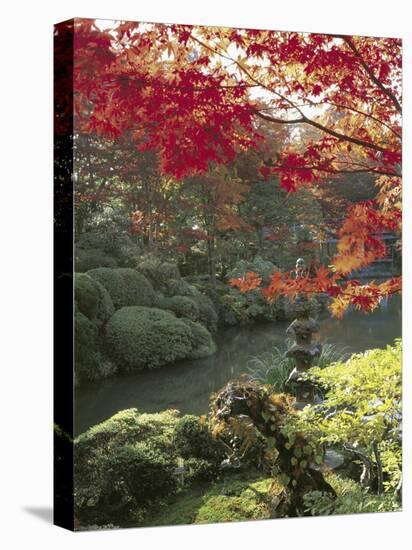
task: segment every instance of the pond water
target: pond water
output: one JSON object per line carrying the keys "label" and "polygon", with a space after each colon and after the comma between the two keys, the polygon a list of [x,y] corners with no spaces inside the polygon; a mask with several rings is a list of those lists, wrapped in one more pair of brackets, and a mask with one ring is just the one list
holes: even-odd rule
{"label": "pond water", "polygon": [[[216,340],[218,347],[217,353],[211,357],[197,360],[187,360],[161,368],[130,375],[123,375],[85,385],[76,390],[75,407],[75,433],[79,434],[91,426],[108,418],[120,410],[135,407],[142,412],[154,412],[170,408],[177,409],[184,413],[202,414],[207,412],[210,393],[219,390],[229,379],[237,377],[247,371],[249,359],[271,350],[272,346],[284,344],[287,323],[268,323],[248,326],[228,328],[220,332]],[[388,301],[382,303],[379,309],[368,315],[353,311],[347,312],[341,321],[328,317],[320,318],[320,327],[319,340],[324,343],[329,342],[347,347],[349,351],[358,352],[377,347],[384,347],[396,338],[401,336],[401,299],[396,296]]]}

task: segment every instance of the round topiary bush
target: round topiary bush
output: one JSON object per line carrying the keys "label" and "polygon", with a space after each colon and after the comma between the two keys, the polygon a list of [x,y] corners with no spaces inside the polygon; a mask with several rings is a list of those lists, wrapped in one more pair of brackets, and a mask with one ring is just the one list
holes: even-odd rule
{"label": "round topiary bush", "polygon": [[197,359],[207,357],[214,354],[217,349],[216,345],[211,335],[207,329],[202,325],[189,319],[183,318],[182,320],[190,327],[192,334],[192,343],[193,349],[190,354],[189,357],[193,359]]}
{"label": "round topiary bush", "polygon": [[192,298],[198,306],[199,314],[197,320],[207,328],[209,332],[214,333],[217,331],[218,315],[214,306],[212,302],[208,297],[200,293]]}
{"label": "round topiary bush", "polygon": [[125,288],[125,301],[124,305],[127,306],[137,305],[150,307],[154,305],[155,299],[155,294],[152,285],[142,274],[131,268],[120,268],[116,270],[121,276],[123,280]]}
{"label": "round topiary bush", "polygon": [[110,456],[110,462],[107,469],[107,473],[110,480],[116,479],[114,486],[121,488],[118,495],[121,501],[123,496],[132,497],[137,505],[156,500],[173,492],[176,488],[177,478],[173,475],[176,464],[173,458],[164,453],[160,453],[149,444],[142,442],[114,448]]}
{"label": "round topiary bush", "polygon": [[125,304],[125,295],[126,291],[123,279],[119,270],[103,267],[89,270],[86,274],[100,283],[107,291],[112,299],[115,309],[122,308]]}
{"label": "round topiary bush", "polygon": [[187,357],[192,350],[192,333],[187,324],[170,313],[156,308],[148,308],[141,306],[131,306],[122,308],[115,313],[106,325],[106,338],[108,345],[112,350],[120,367],[130,371],[145,367],[154,368]]}
{"label": "round topiary bush", "polygon": [[84,378],[88,379],[88,373],[97,370],[98,364],[97,344],[98,332],[97,326],[91,321],[80,311],[76,307],[75,316],[75,340],[74,338],[75,347],[74,351],[75,355],[75,371],[77,383]]}
{"label": "round topiary bush", "polygon": [[131,521],[137,522],[143,518],[146,511],[156,501],[174,492],[177,480],[174,474],[176,456],[173,441],[174,429],[178,419],[176,410],[153,414],[141,414],[135,409],[121,411],[106,421],[91,428],[75,439],[75,474],[76,478],[75,497],[75,509],[76,517],[82,525],[113,523],[124,525]]}
{"label": "round topiary bush", "polygon": [[115,269],[105,268],[97,268],[88,272],[89,276],[98,281],[103,285],[110,295],[116,309],[127,306],[136,305],[148,306],[149,307],[153,305],[155,300],[155,296],[153,288],[149,281],[140,273],[133,269],[129,268],[119,268]]}
{"label": "round topiary bush", "polygon": [[89,319],[94,322],[99,326],[103,325],[114,313],[114,306],[111,297],[103,285],[86,274],[80,273],[76,273],[74,277],[75,287],[75,298],[78,309],[82,313]]}
{"label": "round topiary bush", "polygon": [[183,279],[172,279],[169,284],[168,288],[168,292],[170,296],[183,296],[192,297],[197,296],[202,293],[195,287]]}
{"label": "round topiary bush", "polygon": [[136,269],[144,275],[151,283],[156,290],[162,290],[167,289],[171,281],[180,279],[180,273],[176,264],[169,262],[164,262],[158,257],[151,255],[149,255],[140,259],[137,264]]}
{"label": "round topiary bush", "polygon": [[100,249],[83,249],[76,246],[75,251],[75,268],[77,272],[86,272],[92,269],[100,267],[107,267],[114,268],[118,266],[117,260],[108,254],[104,251]]}
{"label": "round topiary bush", "polygon": [[185,317],[194,321],[199,319],[199,309],[197,303],[192,299],[188,297],[182,296],[174,296],[170,298],[166,298],[164,304],[166,308],[174,312],[177,317]]}
{"label": "round topiary bush", "polygon": [[78,308],[76,303],[75,318],[75,346],[74,350],[75,368],[75,377],[77,385],[86,380],[94,380],[107,377],[116,372],[116,366],[100,351],[100,340],[97,325],[85,316]]}

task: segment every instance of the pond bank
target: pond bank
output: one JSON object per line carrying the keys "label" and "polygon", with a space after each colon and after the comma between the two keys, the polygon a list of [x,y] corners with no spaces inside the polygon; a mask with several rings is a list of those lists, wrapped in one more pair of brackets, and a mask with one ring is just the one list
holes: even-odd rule
{"label": "pond bank", "polygon": [[[126,408],[135,407],[144,412],[154,412],[171,408],[178,409],[184,414],[201,414],[207,412],[210,393],[219,390],[230,378],[235,378],[247,370],[247,365],[250,358],[271,350],[272,346],[282,344],[285,339],[285,330],[288,324],[278,322],[229,328],[221,331],[217,338],[218,352],[214,355],[204,359],[182,361],[164,368],[145,371],[132,375],[124,375],[98,381],[82,386],[76,390],[75,429],[77,434],[106,419],[118,411]],[[341,321],[327,317],[319,319],[321,328],[319,340],[348,347],[350,352],[360,352],[370,348],[383,347],[401,335],[401,299],[395,295],[389,302],[383,303],[379,309],[368,315],[353,311],[348,312]]]}

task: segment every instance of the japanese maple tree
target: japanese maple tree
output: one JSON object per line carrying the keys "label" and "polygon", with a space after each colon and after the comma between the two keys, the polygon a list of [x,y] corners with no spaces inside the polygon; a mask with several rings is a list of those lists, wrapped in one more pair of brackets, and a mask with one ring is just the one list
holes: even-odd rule
{"label": "japanese maple tree", "polygon": [[[265,150],[264,136],[259,131],[259,120],[275,127],[289,127],[289,136],[281,150],[271,151],[269,146],[258,170],[267,178],[278,176],[282,186],[289,194],[304,186],[320,193],[333,177],[370,173],[376,178],[377,192],[374,199],[352,204],[346,212],[339,231],[338,251],[329,268],[321,267],[314,276],[296,280],[288,273],[275,273],[269,286],[261,291],[270,299],[282,294],[326,292],[332,296],[331,311],[339,317],[350,303],[365,311],[375,308],[382,297],[400,291],[400,277],[380,283],[361,284],[355,280],[344,281],[344,276],[386,255],[386,248],[380,235],[385,232],[401,234],[401,43],[400,39],[174,25],[148,24],[118,22],[104,27],[92,20],[74,19],[74,109],[76,129],[82,133],[99,135],[112,140],[130,139],[139,151],[155,150],[159,157],[161,171],[178,179],[209,172],[213,165],[231,164],[239,153],[252,149]],[[244,290],[260,285],[259,277],[249,273],[244,280],[231,282]]]}

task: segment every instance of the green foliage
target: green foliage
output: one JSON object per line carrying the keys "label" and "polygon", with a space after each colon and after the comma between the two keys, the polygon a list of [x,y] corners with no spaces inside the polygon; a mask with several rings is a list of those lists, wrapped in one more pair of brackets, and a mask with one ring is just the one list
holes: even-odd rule
{"label": "green foliage", "polygon": [[104,461],[103,466],[106,470],[105,474],[109,487],[106,488],[104,502],[108,502],[112,513],[106,516],[106,520],[116,520],[124,522],[126,518],[135,519],[135,513],[141,513],[141,508],[150,506],[155,501],[163,498],[173,493],[177,487],[177,478],[173,475],[176,464],[172,457],[165,453],[161,454],[149,444],[142,442],[138,442],[113,449],[109,459]]}
{"label": "green foliage", "polygon": [[129,306],[116,311],[109,321],[106,327],[106,337],[108,344],[122,369],[132,371],[145,367],[154,368],[186,357],[192,352],[192,331],[184,321],[176,318],[172,313],[155,308],[148,308],[140,306]]}
{"label": "green foliage", "polygon": [[253,519],[265,519],[273,517],[273,503],[274,499],[272,492],[279,488],[273,478],[266,478],[253,471],[246,476],[242,474],[233,475],[208,487],[203,484],[196,484],[184,492],[177,495],[165,506],[161,507],[157,512],[153,512],[152,517],[141,524],[146,526],[177,525],[204,523],[215,523],[248,520]]}
{"label": "green foliage", "polygon": [[152,503],[176,491],[176,479],[173,472],[176,465],[173,443],[174,428],[177,421],[177,411],[170,411],[154,414],[141,414],[135,409],[129,409],[118,413],[108,420],[90,429],[75,439],[75,509],[76,517],[83,525],[113,522],[120,524],[140,521]]}
{"label": "green foliage", "polygon": [[124,268],[112,269],[103,267],[89,271],[88,275],[99,282],[103,285],[112,298],[114,305],[116,309],[127,306],[138,305],[151,307],[154,304],[155,296],[153,289],[149,281],[140,273],[130,268]]}
{"label": "green foliage", "polygon": [[307,493],[304,497],[306,508],[306,512],[314,516],[338,514],[370,513],[377,512],[387,512],[400,510],[400,504],[393,494],[386,493],[381,495],[374,494],[369,490],[364,488],[358,483],[351,479],[343,478],[336,474],[331,473],[328,477],[328,481],[337,493],[337,498],[333,500],[326,494],[319,491],[314,491]]}
{"label": "green foliage", "polygon": [[101,249],[83,249],[76,246],[75,249],[75,268],[77,272],[86,272],[92,269],[100,267],[105,267],[114,268],[118,266],[117,260],[112,256],[108,254]]}
{"label": "green foliage", "polygon": [[133,269],[129,268],[120,268],[116,270],[122,276],[124,287],[124,305],[127,306],[134,306],[132,305],[151,307],[154,303],[155,297],[153,288],[149,281],[140,273]]}
{"label": "green foliage", "polygon": [[215,462],[210,461],[205,459],[193,457],[188,457],[184,462],[185,472],[185,481],[190,483],[199,482],[205,482],[210,481],[215,479],[219,476],[220,472],[220,466]]}
{"label": "green foliage", "polygon": [[262,280],[265,285],[269,282],[270,277],[274,272],[279,271],[279,268],[269,261],[265,260],[261,256],[256,256],[252,261],[240,260],[236,263],[232,270],[227,273],[227,278],[229,279],[242,277],[248,272],[253,272],[258,273]]}
{"label": "green foliage", "polygon": [[248,376],[250,380],[265,384],[271,384],[274,390],[279,392],[283,392],[287,390],[287,383],[288,378],[295,366],[294,358],[286,357],[285,351],[278,347],[274,346],[271,352],[264,352],[261,356],[253,358],[248,362]]}
{"label": "green foliage", "polygon": [[274,479],[258,479],[254,481],[244,481],[230,478],[221,483],[217,484],[205,493],[202,504],[197,511],[194,523],[214,523],[240,521],[255,519],[267,519],[273,516],[271,510],[271,499],[268,494],[273,484]]}
{"label": "green foliage", "polygon": [[75,337],[74,341],[75,371],[76,385],[85,380],[94,380],[108,376],[112,374],[116,371],[116,366],[100,351],[100,341],[98,329],[95,323],[91,321],[76,307],[75,314]]}
{"label": "green foliage", "polygon": [[105,267],[93,269],[86,273],[95,280],[101,283],[111,297],[115,308],[118,309],[124,306],[125,302],[125,291],[123,278],[118,270]]}
{"label": "green foliage", "polygon": [[[130,219],[128,215],[124,215],[109,207],[104,207],[101,212],[96,212],[88,226],[87,231],[82,233],[77,240],[75,246],[76,257],[84,258],[87,263],[92,263],[96,260],[95,264],[81,271],[85,271],[99,267],[115,267],[118,265],[125,267],[131,267],[135,265],[136,259],[140,253],[139,245],[132,239],[128,233],[130,226]],[[101,261],[97,263],[99,256]],[[78,214],[78,207],[75,212]]]}
{"label": "green foliage", "polygon": [[183,459],[196,458],[218,463],[225,457],[225,451],[221,442],[212,437],[205,422],[202,423],[198,416],[191,415],[186,415],[177,421],[175,430],[174,441],[176,451]]}
{"label": "green foliage", "polygon": [[207,328],[209,332],[214,333],[217,331],[218,315],[212,301],[208,297],[201,293],[193,296],[194,301],[197,305],[199,313],[198,316],[198,321]]}
{"label": "green foliage", "polygon": [[323,369],[315,367],[309,371],[312,380],[323,387],[326,393],[325,401],[321,406],[305,408],[300,417],[301,427],[314,432],[321,442],[332,444],[341,444],[358,459],[361,455],[366,456],[366,465],[371,464],[373,470],[368,472],[377,486],[378,493],[383,490],[393,494],[399,494],[401,479],[401,420],[402,416],[401,401],[401,356],[402,352],[401,341],[397,340],[393,346],[388,346],[384,349],[374,349],[361,354],[355,354],[345,363],[339,362]]}
{"label": "green foliage", "polygon": [[110,318],[114,311],[113,303],[109,294],[102,284],[85,274],[81,273],[76,273],[74,278],[75,286],[75,298],[79,311],[85,315],[89,319],[99,326],[103,324]]}
{"label": "green foliage", "polygon": [[192,298],[201,295],[200,291],[194,286],[189,283],[183,279],[179,278],[180,279],[173,279],[171,280],[168,288],[168,292],[170,296],[184,296]]}
{"label": "green foliage", "polygon": [[193,359],[197,359],[207,357],[214,354],[217,349],[215,342],[213,340],[212,336],[209,332],[204,326],[199,323],[185,318],[181,319],[187,324],[191,331],[192,336],[191,340],[193,348],[188,357]]}
{"label": "green foliage", "polygon": [[188,297],[182,296],[174,296],[170,298],[165,298],[164,303],[165,308],[171,310],[178,317],[185,317],[192,320],[192,321],[196,321],[199,317],[199,309],[196,302],[192,299]]}
{"label": "green foliage", "polygon": [[[284,310],[282,300],[277,300],[273,302],[268,302],[263,296],[260,290],[256,289],[245,293],[240,292],[238,289],[226,286],[223,292],[220,292],[219,303],[219,317],[222,323],[226,325],[233,325],[252,322],[265,321],[272,321],[284,318]],[[248,272],[256,272],[262,279],[262,285],[269,284],[270,276],[279,269],[271,262],[263,259],[258,255],[251,261],[241,260],[237,261],[235,265],[227,274],[227,280],[243,277]]]}
{"label": "green foliage", "polygon": [[[266,352],[259,356],[251,359],[248,363],[248,375],[250,380],[265,384],[271,384],[274,390],[281,392],[287,391],[291,391],[292,388],[288,387],[287,382],[288,378],[295,366],[295,362],[293,358],[286,355],[287,350],[291,348],[293,344],[292,339],[286,339],[285,346],[274,346],[271,352]],[[349,354],[346,349],[334,344],[328,343],[323,345],[321,355],[314,359],[314,365],[322,369],[335,362],[348,360]]]}
{"label": "green foliage", "polygon": [[176,264],[169,262],[165,262],[155,255],[146,255],[138,260],[136,267],[136,269],[144,275],[151,283],[156,290],[165,290],[171,283],[173,281],[180,279],[180,274]]}

